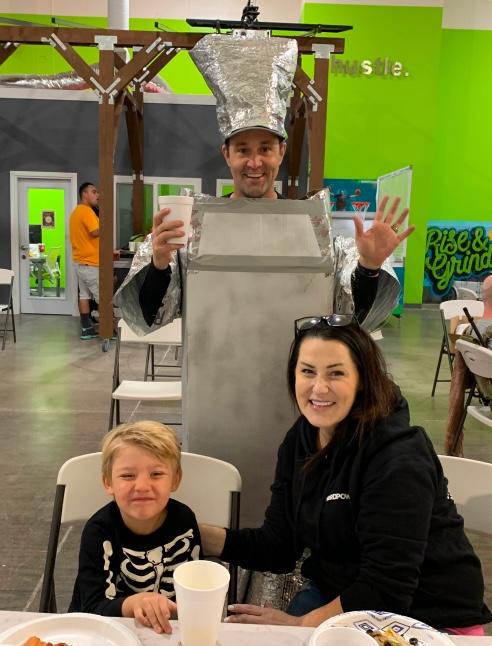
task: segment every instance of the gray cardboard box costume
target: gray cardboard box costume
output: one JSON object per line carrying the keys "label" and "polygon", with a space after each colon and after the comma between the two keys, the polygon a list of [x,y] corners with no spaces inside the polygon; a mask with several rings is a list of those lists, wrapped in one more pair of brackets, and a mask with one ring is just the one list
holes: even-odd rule
{"label": "gray cardboard box costume", "polygon": [[[228,461],[237,466],[243,479],[242,524],[253,526],[261,522],[268,500],[278,446],[297,415],[287,393],[286,366],[296,318],[308,315],[353,311],[350,277],[358,257],[353,240],[331,239],[328,192],[322,191],[311,200],[233,199],[196,195],[192,217],[193,233],[187,251],[181,250],[179,267],[172,261],[172,278],[157,320],[161,326],[182,315],[184,320],[183,385],[184,448]],[[296,42],[277,38],[238,39],[214,34],[201,39],[193,56],[217,96],[219,125],[225,138],[233,132],[259,124],[283,135],[285,106],[297,60]],[[129,274],[116,299],[126,321],[139,333],[150,332],[139,307],[139,293],[152,255],[151,237],[140,248]],[[376,299],[364,323],[372,329],[386,319],[397,299],[400,285],[392,273],[381,271]],[[273,97],[278,86],[284,93],[281,101],[276,94],[265,109],[265,96]],[[268,62],[260,74],[252,59]],[[233,79],[241,78],[241,90],[235,93]],[[228,110],[230,98],[234,109]]]}

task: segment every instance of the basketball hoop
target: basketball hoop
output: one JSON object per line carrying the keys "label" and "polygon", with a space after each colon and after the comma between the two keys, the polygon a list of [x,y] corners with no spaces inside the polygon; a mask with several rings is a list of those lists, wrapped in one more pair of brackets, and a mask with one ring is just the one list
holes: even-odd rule
{"label": "basketball hoop", "polygon": [[367,211],[370,204],[370,202],[368,201],[351,201],[351,205],[354,211],[361,214],[365,214]]}

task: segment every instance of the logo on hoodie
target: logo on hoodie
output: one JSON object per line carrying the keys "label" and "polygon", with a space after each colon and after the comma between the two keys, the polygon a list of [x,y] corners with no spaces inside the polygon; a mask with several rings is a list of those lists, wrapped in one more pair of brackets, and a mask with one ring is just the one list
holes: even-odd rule
{"label": "logo on hoodie", "polygon": [[350,495],[347,493],[335,493],[328,495],[326,498],[326,502],[338,500],[350,500]]}

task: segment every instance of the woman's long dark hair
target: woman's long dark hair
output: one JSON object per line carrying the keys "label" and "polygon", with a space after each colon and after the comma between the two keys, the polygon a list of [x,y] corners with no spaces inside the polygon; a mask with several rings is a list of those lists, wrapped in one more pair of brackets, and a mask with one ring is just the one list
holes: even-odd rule
{"label": "woman's long dark hair", "polygon": [[[360,443],[366,434],[371,432],[375,429],[377,422],[389,414],[395,409],[399,395],[399,389],[388,374],[386,364],[382,354],[371,336],[355,322],[345,326],[330,326],[322,322],[308,330],[302,331],[296,336],[291,346],[287,371],[289,393],[293,401],[297,405],[295,390],[295,374],[301,345],[307,338],[318,338],[322,340],[335,340],[344,344],[348,349],[359,374],[359,386],[354,403],[346,419],[339,424],[335,432],[335,436],[349,432],[351,436]],[[322,457],[329,451],[329,444],[319,452],[315,458]]]}

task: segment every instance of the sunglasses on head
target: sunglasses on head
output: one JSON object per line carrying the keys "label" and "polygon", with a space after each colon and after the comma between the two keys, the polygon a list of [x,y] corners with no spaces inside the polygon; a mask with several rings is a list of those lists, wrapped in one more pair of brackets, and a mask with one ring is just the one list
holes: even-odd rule
{"label": "sunglasses on head", "polygon": [[357,319],[353,315],[337,314],[302,317],[294,321],[295,329],[295,337],[301,333],[323,324],[329,327],[341,327],[350,325],[354,323],[358,325]]}

